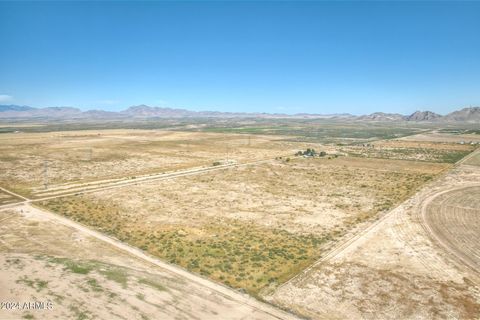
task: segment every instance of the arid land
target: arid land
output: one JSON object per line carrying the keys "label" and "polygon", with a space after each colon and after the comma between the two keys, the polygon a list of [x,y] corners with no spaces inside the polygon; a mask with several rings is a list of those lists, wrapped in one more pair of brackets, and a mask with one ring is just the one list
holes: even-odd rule
{"label": "arid land", "polygon": [[[289,135],[286,129],[258,132],[193,127],[195,130],[143,130],[124,129],[5,133],[0,135],[0,200],[2,277],[1,300],[51,299],[57,308],[53,311],[3,312],[4,317],[56,318],[156,318],[160,313],[166,318],[241,318],[250,313],[258,319],[300,317],[319,319],[344,318],[453,318],[473,319],[480,314],[478,278],[478,204],[477,197],[479,176],[477,135],[402,128],[369,136],[351,128],[352,136],[311,137],[312,130],[298,129]],[[323,156],[297,156],[297,152],[309,148],[326,152]]]}

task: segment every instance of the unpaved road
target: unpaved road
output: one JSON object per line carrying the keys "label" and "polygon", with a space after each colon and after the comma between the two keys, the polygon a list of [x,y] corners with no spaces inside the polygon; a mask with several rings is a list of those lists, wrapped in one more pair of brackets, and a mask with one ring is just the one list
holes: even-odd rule
{"label": "unpaved road", "polygon": [[[412,197],[352,238],[336,247],[309,269],[281,286],[264,298],[272,302],[314,319],[478,319],[480,314],[480,280],[477,264],[475,270],[454,254],[470,255],[472,251],[478,256],[478,228],[470,225],[466,218],[479,219],[468,215],[479,208],[476,192],[464,193],[472,187],[480,189],[480,166],[467,166],[461,161],[444,175],[430,183]],[[434,226],[440,228],[435,234],[425,230],[425,222],[422,216],[422,207],[428,207],[442,196],[446,196],[447,205],[454,208],[452,217],[450,209],[442,212],[443,217],[434,217]],[[453,254],[450,247],[441,245],[434,237],[439,235],[441,239],[456,240]]]}
{"label": "unpaved road", "polygon": [[[25,212],[29,212],[50,219],[79,231],[86,235],[93,237],[106,243],[116,248],[170,272],[180,276],[186,280],[198,284],[240,304],[247,306],[252,309],[265,315],[265,319],[298,319],[296,316],[276,308],[276,307],[263,303],[247,295],[242,294],[229,288],[193,274],[179,267],[171,265],[146,254],[142,251],[91,229],[73,221],[55,214],[46,210],[40,209],[27,204],[24,204],[18,207]],[[229,318],[227,314],[225,318]]]}
{"label": "unpaved road", "polygon": [[110,181],[112,180],[105,180],[80,184],[63,189],[46,190],[43,192],[35,194],[35,199],[31,201],[38,201],[47,200],[82,193],[92,192],[134,185],[141,183],[145,183],[182,177],[206,173],[215,171],[248,166],[260,164],[272,161],[275,159],[265,159],[239,164],[234,163],[210,167],[205,167],[195,168],[168,173],[163,173],[154,175],[137,177],[135,178],[125,178],[118,180]]}
{"label": "unpaved road", "polygon": [[[480,273],[480,255],[479,250],[480,222],[480,209],[478,201],[470,201],[464,205],[470,209],[467,218],[464,214],[460,214],[463,221],[458,221],[458,209],[452,206],[448,207],[446,202],[442,208],[434,208],[440,211],[441,215],[429,213],[434,200],[443,195],[457,191],[465,191],[456,197],[462,197],[471,192],[479,195],[476,188],[480,186],[480,183],[474,183],[465,185],[461,187],[452,187],[432,195],[425,199],[420,213],[421,224],[433,240],[453,256],[465,266],[475,273]],[[480,155],[480,149],[477,149],[456,163],[455,167],[462,165],[472,158]],[[458,230],[447,230],[458,227],[458,224],[462,224]],[[439,216],[448,221],[442,221]],[[443,228],[438,227],[443,224]],[[459,240],[464,243],[459,243]],[[453,234],[458,231],[459,233]]]}
{"label": "unpaved road", "polygon": [[4,192],[20,199],[22,199],[26,201],[30,200],[29,199],[25,197],[11,191],[4,188],[0,187],[0,190]]}
{"label": "unpaved road", "polygon": [[[349,249],[358,245],[365,237],[378,231],[386,221],[387,221],[397,212],[397,208],[402,206],[404,204],[401,204],[379,217],[379,219],[369,225],[364,229],[341,242],[336,245],[329,251],[319,259],[311,265],[278,287],[277,291],[284,287],[288,287],[290,283],[294,282],[298,279],[305,277],[308,273],[317,268],[323,263],[334,259]],[[427,189],[450,171],[462,165],[471,158],[480,154],[480,149],[477,149],[458,161],[451,169],[446,171],[424,187],[423,190]],[[436,241],[441,241],[441,236],[435,235],[427,223],[425,223],[425,218],[422,217],[424,228],[429,231],[432,236],[439,237]],[[438,195],[436,194],[426,199],[425,206]],[[418,194],[414,194],[410,199],[414,198]],[[460,255],[465,255],[464,253],[456,252]],[[472,185],[468,185],[467,187],[476,186],[476,184]],[[468,266],[471,270],[472,264],[471,263]],[[448,192],[455,188],[444,191]],[[472,265],[476,267],[476,263]],[[477,235],[479,234],[477,230]],[[477,268],[477,273],[479,269]]]}
{"label": "unpaved road", "polygon": [[238,164],[229,164],[203,168],[195,168],[169,173],[164,173],[155,175],[138,177],[136,178],[125,178],[118,180],[103,180],[94,182],[90,182],[69,187],[65,189],[59,189],[47,190],[34,196],[40,196],[33,199],[28,198],[1,187],[0,190],[19,198],[23,200],[23,201],[12,204],[1,205],[0,209],[11,207],[16,205],[53,199],[63,197],[93,192],[118,188],[145,183],[153,182],[161,180],[165,180],[194,175],[202,174],[215,171],[261,164],[275,160],[273,159],[265,159],[246,163]]}

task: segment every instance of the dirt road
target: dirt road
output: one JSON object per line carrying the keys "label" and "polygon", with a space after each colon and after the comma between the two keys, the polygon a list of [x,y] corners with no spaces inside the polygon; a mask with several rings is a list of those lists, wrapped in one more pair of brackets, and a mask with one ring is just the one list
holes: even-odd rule
{"label": "dirt road", "polygon": [[[279,290],[283,287],[287,287],[290,283],[307,275],[312,270],[316,268],[323,263],[327,261],[332,260],[337,256],[341,254],[348,249],[355,246],[370,234],[374,233],[392,216],[396,213],[398,207],[403,206],[401,204],[379,217],[379,219],[369,225],[364,229],[341,242],[334,247],[319,259],[307,268],[278,287],[277,290]],[[427,189],[436,181],[443,177],[454,168],[458,167],[476,155],[480,154],[480,149],[477,149],[454,164],[453,168],[444,172],[442,175],[438,176],[436,180],[431,182],[425,186],[423,190]],[[429,226],[425,223],[424,224],[426,229],[433,235],[433,232]],[[432,200],[438,194],[434,194],[428,199]],[[445,192],[452,191],[450,190],[446,190]],[[426,221],[424,217],[422,221]],[[411,197],[414,198],[416,194]],[[427,202],[425,206],[429,203]]]}
{"label": "dirt road", "polygon": [[49,190],[36,194],[37,198],[31,201],[38,201],[47,200],[64,196],[110,189],[151,182],[160,180],[164,180],[187,176],[201,174],[215,171],[254,165],[260,164],[272,161],[275,159],[265,159],[246,163],[238,164],[229,164],[207,167],[194,168],[170,173],[163,173],[154,175],[138,177],[133,178],[129,177],[113,181],[99,181],[71,186],[66,189],[59,189]]}
{"label": "dirt road", "polygon": [[40,193],[35,194],[36,198],[28,198],[1,187],[0,188],[4,192],[24,200],[13,204],[0,205],[0,209],[6,208],[21,204],[36,202],[69,196],[87,193],[124,187],[143,183],[147,183],[161,180],[165,180],[194,175],[202,174],[215,171],[248,166],[265,163],[275,160],[273,159],[265,159],[246,163],[238,164],[229,164],[210,167],[193,168],[185,170],[169,173],[165,173],[147,176],[133,178],[127,177],[122,179],[112,180],[104,180],[79,184],[74,185],[70,185],[64,188],[46,190]]}
{"label": "dirt road", "polygon": [[265,318],[284,319],[298,319],[293,315],[283,311],[272,306],[261,302],[245,294],[242,294],[227,287],[193,274],[179,267],[171,265],[146,254],[142,251],[91,229],[73,221],[45,210],[34,207],[28,204],[24,204],[18,207],[25,212],[29,212],[55,221],[61,224],[75,229],[86,235],[93,237],[121,250],[161,268],[167,271],[180,276],[186,280],[198,284],[240,304],[247,306],[256,312],[265,313]]}

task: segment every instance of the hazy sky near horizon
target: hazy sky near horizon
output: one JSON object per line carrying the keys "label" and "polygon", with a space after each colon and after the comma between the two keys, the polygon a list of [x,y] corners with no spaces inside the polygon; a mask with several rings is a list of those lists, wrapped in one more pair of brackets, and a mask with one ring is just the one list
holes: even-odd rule
{"label": "hazy sky near horizon", "polygon": [[344,113],[364,114],[376,111],[405,113],[427,109],[444,114],[460,107],[480,104],[480,2],[242,2],[0,2],[0,104],[18,104],[38,107],[55,106],[72,106],[88,109],[120,110],[132,105],[140,104],[201,110],[297,113]]}

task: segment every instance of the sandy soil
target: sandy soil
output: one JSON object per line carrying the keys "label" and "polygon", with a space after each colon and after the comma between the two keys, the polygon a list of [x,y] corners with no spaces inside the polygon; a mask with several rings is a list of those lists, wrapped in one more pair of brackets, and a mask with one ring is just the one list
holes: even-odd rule
{"label": "sandy soil", "polygon": [[128,252],[103,241],[79,229],[66,225],[46,214],[27,206],[21,206],[14,209],[0,211],[0,302],[52,302],[52,310],[0,310],[0,319],[18,319],[22,317],[29,317],[33,319],[216,319],[268,319],[293,318],[292,316],[225,288],[214,284],[204,285],[209,282],[203,279],[196,281],[177,273],[150,263]]}
{"label": "sandy soil", "polygon": [[[445,190],[475,184],[480,180],[480,169],[472,166],[460,166],[444,177],[430,185],[387,215],[384,219],[366,231],[354,241],[327,259],[320,261],[312,268],[281,287],[266,299],[315,319],[352,318],[375,319],[474,319],[480,316],[480,291],[478,274],[455,260],[450,253],[440,246],[424,227],[422,216],[422,207],[427,199]],[[471,235],[465,240],[473,246],[478,237]],[[462,232],[457,229],[461,233],[467,235],[474,230],[464,228]]]}
{"label": "sandy soil", "polygon": [[429,132],[431,133],[419,134],[413,135],[400,138],[400,140],[411,141],[427,141],[431,142],[452,143],[458,143],[462,142],[468,143],[472,142],[476,143],[480,143],[480,135],[476,134],[455,134],[435,132]]}
{"label": "sandy soil", "polygon": [[371,159],[347,158],[331,159],[300,159],[289,162],[280,161],[252,166],[230,169],[167,181],[162,181],[126,188],[96,192],[90,196],[107,202],[119,204],[127,215],[133,214],[147,223],[176,224],[196,226],[205,222],[209,223],[213,220],[234,219],[255,223],[272,228],[280,228],[297,233],[318,233],[331,230],[354,218],[359,214],[378,210],[385,201],[393,203],[400,201],[417,187],[423,183],[422,175],[432,176],[447,168],[447,165]]}
{"label": "sandy soil", "polygon": [[467,165],[471,165],[480,166],[480,153],[476,153],[476,154],[469,158],[465,163]]}
{"label": "sandy soil", "polygon": [[437,194],[424,204],[422,211],[422,217],[425,225],[435,240],[463,264],[468,266],[474,271],[480,272],[480,243],[479,239],[480,231],[480,180],[477,186],[471,186],[450,190]]}
{"label": "sandy soil", "polygon": [[[446,200],[434,197],[440,192],[478,183],[480,174],[476,156],[407,201],[403,202],[434,177],[449,169],[451,164],[349,157],[285,160],[295,152],[316,145],[284,141],[283,137],[151,130],[104,130],[36,134],[3,134],[0,138],[0,183],[28,195],[42,190],[44,161],[48,159],[49,188],[71,188],[84,182],[128,177],[212,165],[213,161],[230,159],[241,163],[284,156],[271,162],[167,180],[146,182],[57,200],[44,205],[106,232],[157,256],[219,281],[263,295],[271,302],[312,318],[428,319],[433,318],[478,318],[480,314],[479,276],[464,266],[456,251],[470,256],[477,251],[478,225],[466,222],[469,213],[478,211],[477,193],[455,195]],[[54,301],[53,310],[0,311],[0,317],[134,319],[256,319],[287,318],[291,316],[244,295],[146,255],[143,251],[67,220],[25,206],[0,211],[0,301]],[[458,143],[464,136],[430,133],[400,140],[373,142],[379,150],[414,148],[421,153],[397,153],[418,160],[429,160],[430,151],[449,152],[465,151],[470,147]],[[322,255],[342,237],[353,235],[367,225],[371,226],[303,272],[303,268]],[[430,222],[422,216],[422,208],[435,208],[435,200],[444,201],[451,210],[430,212]],[[453,225],[460,237],[452,236],[447,226]],[[324,148],[329,154],[339,152],[336,146]],[[293,279],[276,289],[277,285],[298,273]],[[10,201],[9,196],[0,194],[0,201]]]}
{"label": "sandy soil", "polygon": [[252,135],[185,132],[179,132],[155,130],[101,130],[97,131],[81,131],[41,133],[1,134],[0,140],[0,183],[5,187],[28,193],[34,188],[42,190],[45,180],[45,161],[47,161],[47,182],[49,187],[64,183],[133,176],[141,174],[158,173],[200,166],[211,166],[214,161],[233,160],[241,162],[292,154],[306,144],[282,141],[282,137]]}
{"label": "sandy soil", "polygon": [[43,206],[117,237],[152,254],[231,286],[244,289],[253,294],[282,283],[319,257],[321,253],[345,234],[374,219],[381,213],[400,203],[427,181],[446,169],[449,165],[418,162],[339,157],[334,159],[322,158],[299,158],[289,161],[281,160],[249,166],[233,168],[192,176],[94,192],[89,194],[40,202]]}

